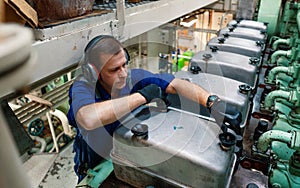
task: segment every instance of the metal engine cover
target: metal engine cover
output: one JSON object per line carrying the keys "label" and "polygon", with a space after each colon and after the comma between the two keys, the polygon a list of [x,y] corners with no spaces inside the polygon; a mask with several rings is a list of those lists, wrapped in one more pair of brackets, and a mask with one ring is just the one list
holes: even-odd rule
{"label": "metal engine cover", "polygon": [[201,72],[213,74],[233,79],[238,81],[243,82],[251,86],[251,87],[255,87],[257,82],[258,74],[258,65],[251,60],[260,60],[256,58],[250,58],[246,56],[234,53],[227,52],[214,50],[207,50],[205,51],[201,51],[196,53],[190,61],[188,69],[190,71],[192,66],[198,65],[201,69]]}
{"label": "metal engine cover", "polygon": [[[200,86],[210,93],[214,94],[219,96],[221,100],[225,101],[225,102],[234,106],[241,111],[242,115],[242,122],[241,127],[243,128],[245,126],[246,122],[250,109],[250,99],[249,101],[250,93],[241,93],[239,90],[239,86],[244,84],[244,83],[224,77],[216,75],[205,73],[193,74],[189,72],[185,71],[180,71],[175,73],[175,77],[189,81]],[[209,111],[204,107],[182,96],[175,94],[169,94],[167,99],[171,106],[177,108],[194,113],[203,115],[209,117],[210,115]]]}
{"label": "metal engine cover", "polygon": [[[193,187],[198,188],[200,187],[213,188],[229,187],[233,172],[236,158],[232,147],[226,151],[221,149],[218,136],[220,132],[220,128],[216,124],[185,113],[169,110],[167,113],[151,112],[151,118],[144,120],[138,120],[135,118],[128,121],[118,128],[114,133],[114,140],[111,155],[114,167],[114,171],[117,178],[130,184],[136,187],[145,187],[149,186],[160,187]],[[142,125],[147,125],[148,129],[148,136],[139,136],[135,135],[131,132],[131,128],[136,125]]]}
{"label": "metal engine cover", "polygon": [[232,27],[230,28],[226,27],[228,28],[224,28],[220,30],[219,29],[218,36],[221,37],[226,37],[228,34],[231,38],[232,37],[242,38],[250,40],[259,41],[265,42],[267,38],[267,36],[264,31],[259,30],[250,28],[238,27],[236,28]]}
{"label": "metal engine cover", "polygon": [[223,38],[219,37],[215,37],[210,40],[209,40],[207,44],[207,48],[209,48],[212,46],[217,46],[221,52],[222,51],[223,51],[235,53],[251,57],[258,57],[258,58],[262,55],[262,51],[264,47],[256,41],[245,39],[233,37]]}
{"label": "metal engine cover", "polygon": [[242,27],[255,29],[265,31],[267,30],[267,24],[264,24],[266,23],[250,20],[234,20],[230,21],[227,25],[229,27]]}

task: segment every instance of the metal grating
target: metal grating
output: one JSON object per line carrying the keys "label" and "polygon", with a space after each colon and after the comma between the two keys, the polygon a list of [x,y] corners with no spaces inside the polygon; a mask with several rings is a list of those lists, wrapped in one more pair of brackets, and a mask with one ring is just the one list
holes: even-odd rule
{"label": "metal grating", "polygon": [[[96,1],[93,7],[93,9],[106,10],[115,10],[116,8],[116,0],[103,0],[99,1]],[[125,8],[129,8],[145,4],[150,3],[154,1],[159,1],[157,0],[142,0],[141,2],[137,3],[129,3],[127,2],[129,1],[125,0]]]}

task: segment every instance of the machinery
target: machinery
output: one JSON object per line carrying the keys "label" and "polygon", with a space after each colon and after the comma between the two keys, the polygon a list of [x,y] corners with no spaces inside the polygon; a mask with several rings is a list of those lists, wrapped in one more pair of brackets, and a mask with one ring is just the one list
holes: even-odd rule
{"label": "machinery", "polygon": [[[125,119],[114,134],[114,142],[110,160],[88,171],[88,177],[77,186],[86,186],[97,187],[108,177],[113,169],[119,184],[126,181],[126,186],[143,187],[249,187],[289,188],[300,187],[300,48],[299,44],[300,20],[300,2],[293,0],[258,0],[254,20],[246,20],[237,17],[217,32],[218,36],[208,41],[206,50],[179,55],[169,63],[165,56],[160,56],[163,61],[159,71],[174,72],[175,76],[201,86],[220,97],[229,104],[236,106],[243,113],[243,120],[238,133],[234,130],[222,132],[210,117],[208,110],[177,95],[168,95],[166,106],[144,106]],[[67,100],[68,89],[73,81],[82,50],[87,42],[99,33],[115,35],[122,42],[135,37],[162,24],[158,21],[154,21],[165,10],[164,3],[175,10],[160,20],[165,23],[173,20],[176,14],[180,16],[205,6],[216,1],[191,1],[187,4],[177,0],[145,1],[142,7],[150,11],[137,11],[136,5],[126,9],[124,1],[106,2],[114,6],[111,11],[107,11],[103,16],[90,16],[82,22],[78,21],[34,30],[35,43],[26,47],[14,57],[22,59],[26,56],[26,62],[45,62],[45,66],[37,65],[38,71],[34,71],[29,85],[34,89],[25,94],[11,93],[15,88],[3,87],[1,104],[4,116],[9,117],[6,124],[13,125],[14,134],[19,131],[22,136],[13,135],[14,140],[22,138],[17,146],[23,160],[30,155],[45,153],[58,153],[71,142],[75,133],[66,120],[65,113],[68,109]],[[221,3],[225,8],[229,2],[225,0]],[[22,174],[17,174],[21,182],[24,178]],[[141,21],[144,15],[151,19]],[[19,183],[11,187],[23,187]],[[54,55],[48,56],[49,48]],[[212,32],[207,29],[200,32]],[[6,58],[0,62],[9,62]],[[4,81],[1,85],[9,86]],[[25,179],[24,187],[28,184]],[[12,79],[11,83],[18,83]],[[7,68],[3,65],[1,70]],[[184,70],[186,63],[188,68]]]}

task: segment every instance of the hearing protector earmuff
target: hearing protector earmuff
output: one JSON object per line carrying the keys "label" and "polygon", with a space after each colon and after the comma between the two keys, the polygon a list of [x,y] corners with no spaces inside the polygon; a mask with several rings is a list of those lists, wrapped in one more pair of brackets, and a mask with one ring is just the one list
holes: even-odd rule
{"label": "hearing protector earmuff", "polygon": [[[109,35],[100,35],[95,37],[85,46],[84,53],[83,61],[81,67],[83,76],[87,79],[88,82],[92,84],[96,83],[100,76],[100,73],[94,64],[90,63],[89,64],[88,54],[89,50],[90,50],[97,44],[102,40],[107,38],[111,38],[115,40],[116,40],[113,36]],[[126,48],[123,48],[126,59],[126,64],[127,66],[129,59],[130,61],[130,57]]]}

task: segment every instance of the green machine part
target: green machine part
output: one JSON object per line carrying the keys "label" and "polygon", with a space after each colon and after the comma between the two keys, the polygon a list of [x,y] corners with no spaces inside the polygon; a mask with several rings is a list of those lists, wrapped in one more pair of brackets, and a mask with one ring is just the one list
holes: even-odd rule
{"label": "green machine part", "polygon": [[297,2],[289,1],[288,0],[285,4],[283,12],[283,16],[282,14],[281,19],[279,26],[279,30],[280,36],[284,36],[283,37],[291,35],[293,33],[297,33],[298,31],[297,22],[297,18],[298,6]]}
{"label": "green machine part", "polygon": [[275,163],[273,167],[271,169],[269,175],[269,186],[273,188],[293,188],[300,187],[300,177],[291,173],[290,174],[291,168],[289,162],[280,162],[282,161]]}
{"label": "green machine part", "polygon": [[287,145],[291,149],[295,150],[289,160],[285,160],[279,159],[273,159],[275,160],[272,164],[269,170],[268,177],[269,175],[269,183],[270,187],[281,188],[289,188],[300,187],[300,132],[294,131],[287,132],[279,130],[270,130],[261,135],[258,141],[257,146],[258,151],[264,153],[268,150],[268,146],[275,141],[281,142]]}
{"label": "green machine part", "polygon": [[[276,154],[277,157],[284,160],[289,160],[290,158],[293,154],[295,150],[289,148],[286,143],[275,141],[274,140],[271,144],[271,149],[274,154]],[[281,119],[276,120],[276,121],[273,126],[273,130],[280,130],[286,132],[291,131],[289,130],[300,131],[300,125],[292,124],[289,123],[288,120],[279,118]]]}
{"label": "green machine part", "polygon": [[267,32],[269,36],[272,36],[276,34],[277,32],[277,28],[279,24],[279,19],[281,8],[282,0],[261,0],[260,2],[258,14],[257,21],[264,22],[268,22],[268,28]]}

